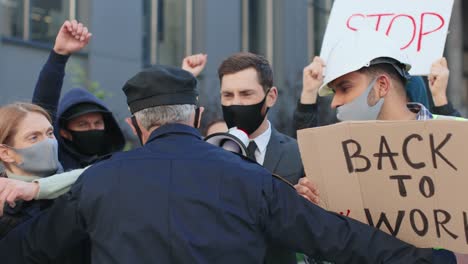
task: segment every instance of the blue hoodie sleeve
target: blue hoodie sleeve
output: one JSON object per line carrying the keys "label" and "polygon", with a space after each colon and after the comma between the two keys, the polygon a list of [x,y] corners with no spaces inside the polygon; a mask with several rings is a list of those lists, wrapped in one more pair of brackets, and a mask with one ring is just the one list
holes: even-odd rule
{"label": "blue hoodie sleeve", "polygon": [[41,71],[33,94],[32,103],[39,105],[47,110],[51,116],[54,121],[56,117],[57,108],[60,97],[62,87],[65,74],[65,66],[68,60],[69,56],[60,55],[56,53],[52,50],[48,58]]}

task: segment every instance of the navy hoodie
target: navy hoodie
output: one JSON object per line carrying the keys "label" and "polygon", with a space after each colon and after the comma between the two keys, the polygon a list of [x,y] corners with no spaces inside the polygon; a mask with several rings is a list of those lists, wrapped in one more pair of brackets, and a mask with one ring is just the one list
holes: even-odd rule
{"label": "navy hoodie", "polygon": [[84,155],[76,150],[73,144],[60,136],[59,131],[64,122],[61,122],[63,113],[75,105],[83,103],[93,103],[107,110],[109,114],[103,114],[106,132],[106,136],[109,154],[123,150],[125,143],[125,138],[117,122],[110,111],[102,101],[85,89],[75,88],[66,93],[59,102],[65,71],[65,66],[69,57],[60,55],[52,51],[47,61],[41,71],[34,92],[32,102],[45,108],[50,114],[54,121],[54,131],[59,144],[59,159],[65,171],[85,167],[103,158],[102,156],[94,156]]}

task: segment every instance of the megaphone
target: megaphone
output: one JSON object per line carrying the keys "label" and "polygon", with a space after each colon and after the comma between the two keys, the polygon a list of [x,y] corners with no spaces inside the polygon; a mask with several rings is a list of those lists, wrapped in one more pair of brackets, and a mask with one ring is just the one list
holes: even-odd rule
{"label": "megaphone", "polygon": [[209,143],[213,145],[221,147],[224,149],[247,157],[247,146],[249,142],[249,138],[247,134],[243,131],[236,127],[232,127],[234,128],[229,129],[227,133],[215,133],[205,138],[204,140]]}

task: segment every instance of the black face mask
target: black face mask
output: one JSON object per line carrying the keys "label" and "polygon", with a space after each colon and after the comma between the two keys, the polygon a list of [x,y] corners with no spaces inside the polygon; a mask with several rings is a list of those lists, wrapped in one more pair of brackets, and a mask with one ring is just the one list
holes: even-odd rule
{"label": "black face mask", "polygon": [[[236,105],[226,106],[222,105],[223,115],[228,128],[236,127],[250,135],[260,126],[264,119],[269,109],[269,108],[266,109],[265,114],[262,114],[262,109],[265,103],[267,95],[266,95],[264,99],[260,102],[256,104],[250,105]],[[268,90],[266,94],[268,95]]]}
{"label": "black face mask", "polygon": [[72,136],[72,143],[75,149],[80,153],[86,155],[99,155],[106,154],[106,149],[107,151],[106,144],[107,140],[106,139],[105,130],[99,130],[77,131],[73,131],[69,130]]}

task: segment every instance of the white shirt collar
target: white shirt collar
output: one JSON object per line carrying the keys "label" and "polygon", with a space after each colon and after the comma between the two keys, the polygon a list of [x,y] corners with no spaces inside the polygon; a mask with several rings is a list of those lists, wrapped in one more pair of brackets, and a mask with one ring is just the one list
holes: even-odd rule
{"label": "white shirt collar", "polygon": [[266,151],[271,135],[272,130],[271,129],[271,125],[268,119],[267,122],[268,126],[267,130],[252,140],[256,141],[255,142],[257,146],[257,150],[255,152],[256,159],[258,163],[263,165],[263,163],[265,156]]}

